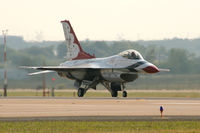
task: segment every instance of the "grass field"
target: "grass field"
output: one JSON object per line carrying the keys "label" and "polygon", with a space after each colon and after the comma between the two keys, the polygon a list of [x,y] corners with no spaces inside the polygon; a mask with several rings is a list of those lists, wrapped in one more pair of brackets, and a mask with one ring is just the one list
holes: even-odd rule
{"label": "grass field", "polygon": [[154,122],[147,121],[139,122],[141,121],[135,122],[137,121],[120,121],[122,122],[117,121],[113,122],[109,121],[83,121],[79,122],[73,121],[72,122],[68,121],[31,121],[27,122],[0,122],[0,133],[199,133],[200,131],[200,122],[198,121],[152,121]]}
{"label": "grass field", "polygon": [[[151,90],[164,90],[162,89],[169,90],[196,90],[200,89],[200,84],[199,80],[200,78],[200,74],[172,74],[165,73],[161,74],[145,75],[140,75],[138,79],[133,82],[128,83],[126,84],[126,88],[132,90],[142,90],[146,89]],[[13,79],[10,77],[8,77],[8,86],[9,90],[10,88],[14,89],[21,88],[25,89],[28,88],[34,89],[38,87],[38,86],[42,86],[42,75],[37,75],[35,76],[27,76],[26,78],[22,79]],[[52,76],[51,74],[48,76],[46,76],[46,87],[50,89],[53,85],[56,89],[58,89],[74,88],[74,81],[69,79],[61,78],[54,74]],[[105,89],[100,83],[97,87],[98,91],[100,89]],[[0,77],[0,82],[1,88],[3,85],[3,77]],[[52,78],[53,76],[56,80],[52,83]]]}
{"label": "grass field", "polygon": [[[200,91],[129,91],[128,89],[128,97],[176,97],[193,98],[200,98]],[[42,91],[26,90],[9,90],[8,92],[8,96],[42,96]],[[88,91],[85,96],[86,97],[111,97],[109,92],[107,91]],[[60,97],[77,97],[77,92],[76,90],[68,91],[62,90],[64,91],[60,90],[59,91],[55,91],[55,96]],[[119,91],[118,97],[122,97],[121,91],[120,93]],[[47,93],[46,95],[48,96],[48,94]],[[50,93],[49,94],[50,95],[51,95]],[[2,91],[1,92],[2,94]]]}

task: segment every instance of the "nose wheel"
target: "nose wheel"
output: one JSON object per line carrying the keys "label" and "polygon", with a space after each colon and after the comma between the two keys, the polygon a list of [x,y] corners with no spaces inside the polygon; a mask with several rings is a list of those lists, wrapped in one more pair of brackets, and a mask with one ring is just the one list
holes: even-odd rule
{"label": "nose wheel", "polygon": [[125,91],[123,91],[122,94],[123,97],[127,97],[127,92]]}
{"label": "nose wheel", "polygon": [[83,88],[79,88],[77,93],[78,97],[83,97],[85,93],[85,90]]}

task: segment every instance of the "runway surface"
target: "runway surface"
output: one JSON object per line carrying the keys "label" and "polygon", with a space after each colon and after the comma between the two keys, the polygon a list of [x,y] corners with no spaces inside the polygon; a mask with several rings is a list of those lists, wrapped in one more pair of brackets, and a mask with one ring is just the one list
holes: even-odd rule
{"label": "runway surface", "polygon": [[161,104],[164,108],[164,116],[162,120],[200,120],[200,99],[198,98],[144,98],[58,98],[28,97],[10,97],[6,98],[0,97],[0,120],[3,121],[31,120],[161,120],[159,111]]}

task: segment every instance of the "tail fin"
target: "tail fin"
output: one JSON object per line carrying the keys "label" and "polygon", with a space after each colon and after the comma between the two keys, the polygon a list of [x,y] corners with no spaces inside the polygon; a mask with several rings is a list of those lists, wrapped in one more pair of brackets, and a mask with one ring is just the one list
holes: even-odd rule
{"label": "tail fin", "polygon": [[67,48],[68,52],[67,50],[67,55],[66,55],[68,60],[72,60],[85,59],[95,58],[95,56],[93,56],[83,51],[83,49],[82,49],[80,44],[77,38],[69,21],[67,20],[62,21],[60,22],[62,23],[65,37]]}

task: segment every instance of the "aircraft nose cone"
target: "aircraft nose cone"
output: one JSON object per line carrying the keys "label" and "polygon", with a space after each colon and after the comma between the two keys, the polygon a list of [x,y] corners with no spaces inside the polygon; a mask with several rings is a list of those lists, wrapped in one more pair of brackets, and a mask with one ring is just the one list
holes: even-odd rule
{"label": "aircraft nose cone", "polygon": [[144,70],[144,71],[148,73],[155,73],[159,72],[159,70],[156,66],[150,65],[152,66],[148,66],[142,69]]}

